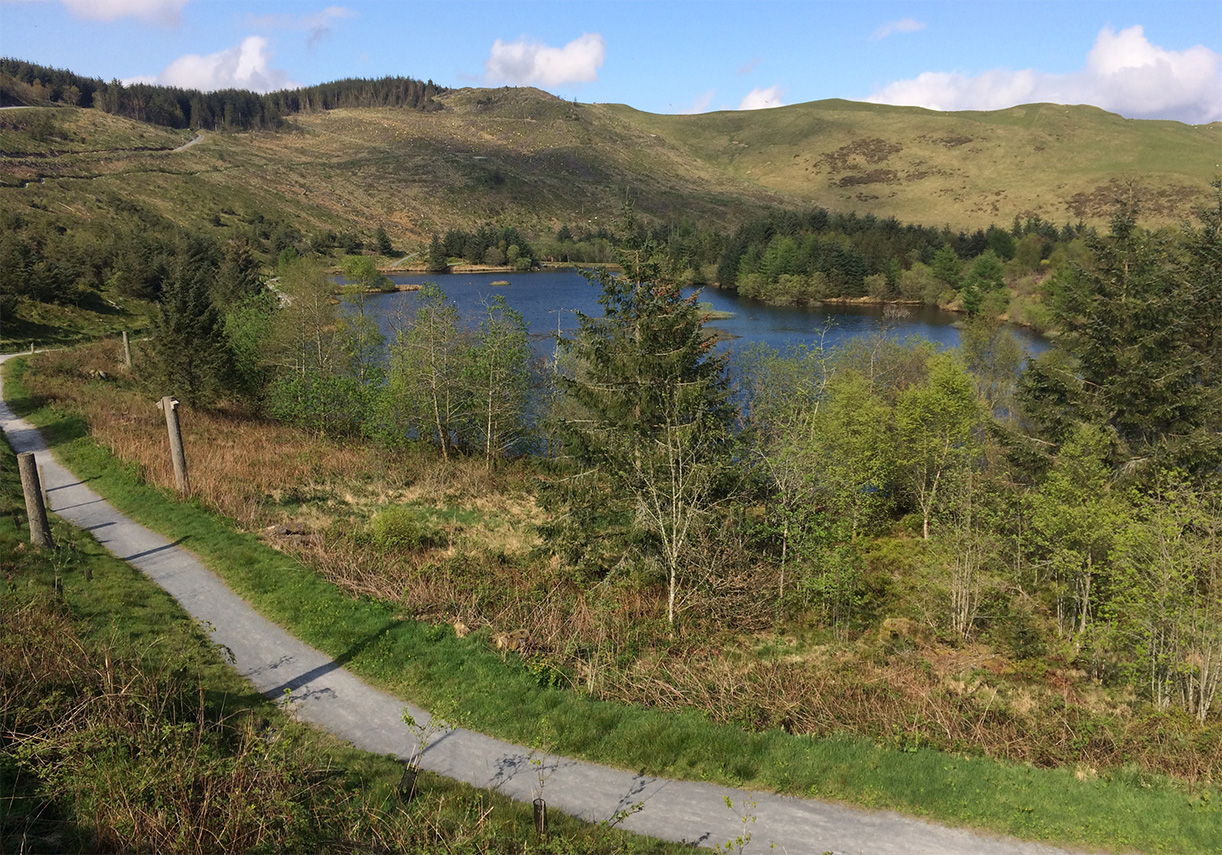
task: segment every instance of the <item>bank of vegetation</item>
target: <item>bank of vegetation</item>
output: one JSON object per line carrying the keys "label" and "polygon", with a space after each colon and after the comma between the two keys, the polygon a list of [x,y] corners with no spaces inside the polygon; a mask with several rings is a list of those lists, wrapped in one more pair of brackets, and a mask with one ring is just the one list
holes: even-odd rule
{"label": "bank of vegetation", "polygon": [[56,550],[30,549],[22,524],[24,507],[13,454],[0,438],[0,555],[4,556],[5,588],[0,598],[0,850],[6,852],[174,852],[227,853],[247,851],[416,852],[671,852],[680,848],[552,814],[548,840],[537,837],[531,808],[424,772],[411,793],[402,792],[403,763],[356,751],[294,720],[292,711],[257,695],[228,666],[223,654],[164,591],[70,526],[55,527]]}
{"label": "bank of vegetation", "polygon": [[[755,348],[731,371],[704,339],[699,304],[680,295],[681,270],[651,236],[625,226],[618,242],[622,277],[600,275],[605,315],[588,318],[548,365],[531,367],[521,318],[499,299],[472,325],[433,286],[387,342],[356,301],[337,307],[326,275],[308,259],[286,257],[278,286],[290,299],[279,308],[255,287],[225,310],[209,297],[220,275],[198,254],[172,268],[152,339],[138,350],[133,373],[115,370],[115,344],[37,359],[22,379],[34,399],[80,414],[95,439],[152,484],[171,484],[153,399],[170,390],[184,399],[197,500],[256,532],[280,525],[268,538],[342,590],[407,615],[503,652],[533,688],[681,713],[765,738],[864,739],[888,757],[937,750],[1060,782],[1018,821],[973,801],[964,809],[927,800],[928,781],[872,797],[872,785],[821,786],[802,776],[799,789],[1067,842],[1186,852],[1217,848],[1217,782],[1222,756],[1217,693],[1222,642],[1222,523],[1218,313],[1183,308],[1219,304],[1222,204],[1175,235],[1146,231],[1123,209],[1106,235],[1082,235],[1081,253],[1049,279],[1047,309],[1063,336],[1027,368],[1004,327],[983,317],[966,325],[962,350],[942,353],[880,339],[787,354]],[[1176,827],[1108,827],[1106,800],[1135,798],[1147,786],[1177,812]],[[780,756],[745,747],[704,774],[788,789]],[[721,738],[697,733],[650,771],[680,773]],[[565,747],[608,762],[637,762],[625,748],[575,737]],[[490,730],[529,741],[531,734],[467,696]],[[1100,796],[1098,820],[1076,822],[1063,811],[1085,792]],[[1003,800],[1006,784],[996,783],[985,799]]]}

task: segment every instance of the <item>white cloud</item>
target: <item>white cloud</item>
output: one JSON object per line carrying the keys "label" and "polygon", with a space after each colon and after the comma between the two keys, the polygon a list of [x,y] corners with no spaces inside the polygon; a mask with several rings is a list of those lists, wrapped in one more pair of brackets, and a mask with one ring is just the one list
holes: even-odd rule
{"label": "white cloud", "polygon": [[906,33],[919,31],[925,29],[925,24],[910,17],[886,23],[879,28],[871,35],[871,40],[880,40],[896,33]]}
{"label": "white cloud", "polygon": [[128,16],[142,18],[167,26],[177,25],[181,19],[181,13],[188,0],[61,0],[74,16],[85,20],[112,21]]}
{"label": "white cloud", "polygon": [[561,48],[555,48],[540,43],[528,42],[524,37],[512,43],[506,43],[499,39],[493,44],[489,58],[485,64],[485,78],[487,82],[520,85],[558,86],[597,81],[597,69],[603,64],[606,43],[600,34],[585,34]]}
{"label": "white cloud", "polygon": [[175,60],[157,77],[157,82],[164,85],[212,91],[220,89],[235,88],[264,92],[297,87],[301,85],[290,80],[286,72],[270,67],[271,57],[267,39],[257,36],[249,36],[239,46],[205,56],[187,55]]}
{"label": "white cloud", "polygon": [[786,91],[775,85],[767,88],[757,88],[753,90],[743,99],[738,108],[740,110],[751,110],[771,108],[785,106],[781,100]]}
{"label": "white cloud", "polygon": [[707,110],[712,100],[716,90],[709,90],[696,98],[692,106],[678,111],[679,115],[687,115],[703,113]]}
{"label": "white cloud", "polygon": [[1139,25],[1116,32],[1109,25],[1100,32],[1082,70],[1067,74],[1052,74],[1030,69],[1017,71],[998,69],[974,76],[950,72],[926,72],[914,79],[898,81],[875,92],[866,100],[877,103],[917,106],[938,110],[989,110],[1036,102],[1094,105],[1129,117],[1174,119],[1194,124],[1222,120],[1222,56],[1201,45],[1181,51],[1169,51],[1150,43]]}
{"label": "white cloud", "polygon": [[249,16],[250,25],[261,29],[303,31],[308,33],[307,47],[311,49],[323,38],[330,35],[335,22],[356,16],[357,12],[342,6],[330,6],[320,12],[308,15],[294,15],[286,14],[255,16]]}
{"label": "white cloud", "polygon": [[738,69],[738,74],[745,75],[752,73],[761,61],[761,57],[754,57]]}

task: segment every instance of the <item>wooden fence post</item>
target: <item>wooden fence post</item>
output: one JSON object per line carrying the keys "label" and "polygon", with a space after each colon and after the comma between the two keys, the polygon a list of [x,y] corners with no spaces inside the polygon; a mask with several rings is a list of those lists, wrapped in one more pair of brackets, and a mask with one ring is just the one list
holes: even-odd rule
{"label": "wooden fence post", "polygon": [[187,468],[177,410],[180,401],[170,396],[164,396],[157,405],[165,414],[175,475],[176,487],[181,494],[187,495],[190,491]]}
{"label": "wooden fence post", "polygon": [[127,331],[122,331],[123,363],[125,367],[130,369],[132,365],[131,351],[130,348],[129,335]]}
{"label": "wooden fence post", "polygon": [[49,526],[38,469],[34,453],[26,452],[18,455],[17,459],[29,523],[31,544],[38,547],[54,548]]}

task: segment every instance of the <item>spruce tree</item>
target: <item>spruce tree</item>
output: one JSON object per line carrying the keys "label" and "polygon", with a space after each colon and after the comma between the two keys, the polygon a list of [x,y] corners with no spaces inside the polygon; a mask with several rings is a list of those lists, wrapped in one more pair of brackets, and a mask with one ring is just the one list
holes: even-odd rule
{"label": "spruce tree", "polygon": [[1109,236],[1088,240],[1094,256],[1089,265],[1074,265],[1053,280],[1050,307],[1063,334],[1058,343],[1072,358],[1070,366],[1052,367],[1064,357],[1054,352],[1040,357],[1024,375],[1020,385],[1024,410],[1042,427],[1059,426],[1049,438],[1059,443],[1065,432],[1066,420],[1107,425],[1119,439],[1114,464],[1149,477],[1157,469],[1180,467],[1199,474],[1215,471],[1222,457],[1222,435],[1219,423],[1219,354],[1222,343],[1216,299],[1218,290],[1216,267],[1207,259],[1219,257],[1218,229],[1210,226],[1210,212],[1205,213],[1203,230],[1185,232],[1179,245],[1167,236],[1138,228],[1132,206],[1115,215]]}
{"label": "spruce tree", "polygon": [[153,342],[157,380],[161,386],[161,393],[175,395],[194,405],[206,406],[215,402],[223,393],[232,368],[232,360],[221,316],[212,300],[210,292],[217,268],[215,247],[201,240],[190,240],[184,251],[180,252],[159,303],[159,311],[154,321]]}
{"label": "spruce tree", "polygon": [[732,411],[728,398],[724,356],[713,354],[713,341],[706,335],[695,295],[685,297],[649,243],[634,243],[620,253],[624,274],[592,273],[586,277],[601,288],[602,318],[578,314],[579,330],[574,339],[561,342],[570,355],[571,372],[559,380],[565,396],[559,425],[563,455],[569,466],[564,477],[566,513],[552,532],[560,535],[569,559],[602,570],[623,559],[623,548],[634,542],[648,547],[661,562],[668,581],[667,621],[674,622],[677,590],[693,534],[725,493],[729,478]]}

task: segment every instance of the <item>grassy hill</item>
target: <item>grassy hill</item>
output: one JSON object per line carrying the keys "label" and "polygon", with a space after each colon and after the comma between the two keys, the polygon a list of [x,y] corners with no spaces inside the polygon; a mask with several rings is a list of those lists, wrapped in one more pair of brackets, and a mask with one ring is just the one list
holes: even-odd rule
{"label": "grassy hill", "polygon": [[224,227],[260,213],[286,220],[304,231],[385,228],[398,245],[418,243],[435,231],[496,220],[546,232],[563,223],[597,226],[615,217],[628,196],[645,217],[695,220],[727,228],[769,206],[818,205],[931,225],[973,229],[1033,214],[1054,222],[1106,220],[1112,200],[1131,191],[1142,197],[1145,221],[1172,223],[1190,214],[1219,170],[1222,124],[1190,126],[1172,122],[1130,120],[1090,107],[1031,105],[993,112],[949,113],[829,100],[763,111],[674,116],[646,114],[622,105],[577,105],[533,89],[455,90],[442,98],[446,109],[435,114],[395,108],[337,110],[293,118],[289,133],[206,134],[199,143],[179,151],[195,134],[134,123],[93,110],[47,108],[6,111],[0,116],[0,213],[35,207],[74,219],[121,223],[136,214],[163,217],[191,227]]}
{"label": "grassy hill", "polygon": [[1111,202],[1132,185],[1142,198],[1145,217],[1158,221],[1174,221],[1188,213],[1218,171],[1222,152],[1222,124],[1191,126],[1175,122],[1130,120],[1093,107],[1034,104],[999,111],[944,113],[909,107],[894,107],[830,100],[758,112],[725,112],[694,116],[654,116],[622,107],[613,111],[738,180],[835,210],[855,210],[921,224],[976,228],[992,222],[1007,226],[1014,216],[1036,214],[1053,222],[1106,220]]}

